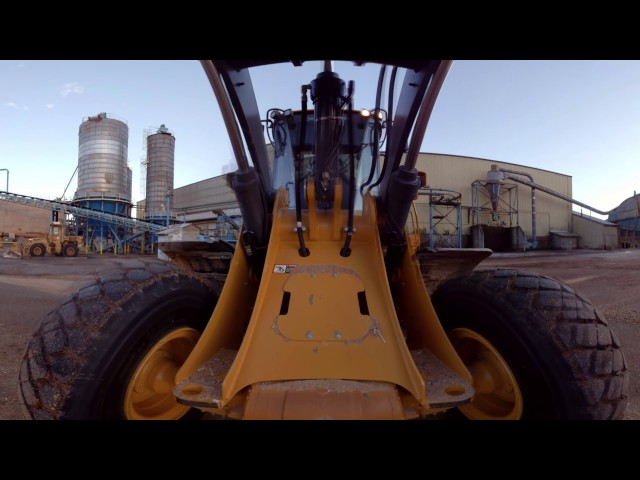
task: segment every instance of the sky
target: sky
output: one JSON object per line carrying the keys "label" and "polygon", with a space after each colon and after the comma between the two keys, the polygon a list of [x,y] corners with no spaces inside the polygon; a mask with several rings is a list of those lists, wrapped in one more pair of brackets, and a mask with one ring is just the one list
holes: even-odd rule
{"label": "sky", "polygon": [[[573,198],[598,210],[609,211],[640,190],[640,60],[454,60],[438,96],[420,152],[477,157],[558,172],[572,177]],[[77,187],[78,133],[82,121],[101,112],[126,122],[129,130],[128,160],[133,173],[132,192],[134,202],[144,198],[141,188],[141,164],[145,133],[164,124],[176,137],[174,189],[222,174],[235,160],[213,91],[198,60],[0,60],[0,189],[20,194],[49,199],[72,198]],[[267,67],[251,75],[263,117],[268,108],[300,108],[300,86],[313,80],[322,67],[321,62],[307,62],[301,67]],[[374,64],[358,68],[346,62],[336,62],[333,67],[343,80],[355,82],[354,108],[373,108],[379,69]]]}

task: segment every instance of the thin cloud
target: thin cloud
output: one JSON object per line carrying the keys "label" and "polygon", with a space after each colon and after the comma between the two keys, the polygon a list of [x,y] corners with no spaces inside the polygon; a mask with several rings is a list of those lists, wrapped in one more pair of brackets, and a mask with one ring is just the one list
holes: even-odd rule
{"label": "thin cloud", "polygon": [[29,110],[29,107],[26,105],[20,106],[18,105],[14,102],[8,102],[4,104],[4,106],[18,110],[25,110],[25,111]]}
{"label": "thin cloud", "polygon": [[68,96],[70,94],[82,94],[84,91],[84,86],[77,82],[70,82],[72,83],[67,83],[63,85],[60,89],[60,94],[63,98]]}
{"label": "thin cloud", "polygon": [[50,109],[54,108],[55,106],[55,104],[47,104],[46,103],[45,108]]}

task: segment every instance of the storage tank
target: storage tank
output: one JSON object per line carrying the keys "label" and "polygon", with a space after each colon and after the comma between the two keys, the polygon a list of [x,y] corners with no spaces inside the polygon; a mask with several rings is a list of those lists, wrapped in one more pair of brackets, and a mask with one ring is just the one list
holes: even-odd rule
{"label": "storage tank", "polygon": [[145,220],[156,223],[169,224],[171,200],[173,194],[174,182],[175,136],[164,124],[157,129],[156,133],[147,136],[147,155],[146,188]]}
{"label": "storage tank", "polygon": [[[128,127],[126,122],[106,113],[100,113],[83,119],[79,129],[78,187],[74,197],[74,204],[81,207],[130,217],[132,202],[132,171],[128,164]],[[81,228],[87,244],[101,250],[121,243],[128,233],[124,227],[118,227],[110,223],[88,219],[81,219]]]}
{"label": "storage tank", "polygon": [[96,116],[87,118],[81,125],[79,131],[79,152],[77,197],[86,197],[106,194],[110,196],[131,201],[131,186],[127,155],[128,151],[128,127],[126,123],[120,120],[108,117],[106,113],[101,113]]}

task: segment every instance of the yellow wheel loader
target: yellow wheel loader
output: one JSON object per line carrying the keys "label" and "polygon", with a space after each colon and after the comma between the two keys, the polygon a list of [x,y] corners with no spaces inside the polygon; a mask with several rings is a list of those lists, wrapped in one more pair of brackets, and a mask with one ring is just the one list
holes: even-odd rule
{"label": "yellow wheel loader", "polygon": [[40,257],[48,253],[52,255],[70,257],[76,257],[83,244],[82,236],[70,235],[68,231],[68,227],[64,221],[54,221],[50,223],[48,234],[46,236],[28,239],[22,249],[22,256]]}
{"label": "yellow wheel loader", "polygon": [[[25,352],[18,386],[27,419],[176,419],[221,417],[231,419],[393,419],[416,420],[436,418],[499,419],[619,419],[624,415],[629,385],[627,365],[617,337],[600,313],[579,293],[555,279],[516,269],[483,270],[477,265],[492,251],[421,252],[414,235],[412,207],[425,177],[414,167],[432,109],[451,62],[436,60],[354,60],[354,66],[379,66],[378,89],[371,110],[354,109],[355,82],[345,82],[329,60],[208,60],[201,63],[218,101],[239,168],[229,178],[242,214],[242,228],[226,274],[207,275],[168,263],[162,267],[139,265],[113,273],[78,291],[44,319]],[[262,116],[253,88],[251,71],[275,63],[289,64],[293,71],[304,63],[318,65],[316,78],[304,79],[291,97],[301,99],[296,108],[271,108]],[[388,85],[388,105],[382,105],[383,85]]]}

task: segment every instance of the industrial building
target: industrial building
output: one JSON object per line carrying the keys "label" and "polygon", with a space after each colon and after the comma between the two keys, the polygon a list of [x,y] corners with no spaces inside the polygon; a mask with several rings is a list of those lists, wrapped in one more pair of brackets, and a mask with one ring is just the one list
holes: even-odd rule
{"label": "industrial building", "polygon": [[[77,176],[77,188],[71,201],[61,200],[49,200],[8,192],[0,192],[0,231],[5,249],[20,245],[27,238],[45,235],[52,220],[65,221],[73,234],[81,236],[83,240],[83,253],[111,251],[115,253],[126,253],[136,246],[138,251],[144,251],[144,243],[147,236],[160,228],[157,216],[162,216],[163,225],[167,209],[155,213],[150,221],[137,221],[131,218],[132,206],[132,172],[128,160],[128,127],[125,121],[107,113],[101,113],[84,119],[79,128],[79,136]],[[169,149],[163,148],[164,140],[159,142],[150,135],[149,150],[156,153],[160,161],[153,164],[169,163],[171,169],[161,182],[160,175],[152,175],[153,187],[149,189],[152,193],[159,187],[165,192],[173,189],[173,151],[171,143]],[[171,135],[164,126],[158,132]]]}
{"label": "industrial building", "polygon": [[[490,248],[495,251],[525,251],[531,249],[605,249],[637,247],[640,237],[639,197],[635,194],[610,213],[607,221],[573,212],[572,177],[564,174],[487,159],[434,153],[420,153],[416,167],[427,176],[415,202],[418,224],[408,228],[419,228],[424,246],[434,248]],[[141,163],[141,182],[146,198],[136,204],[136,218],[132,219],[132,173],[128,159],[128,127],[126,122],[110,114],[100,113],[84,119],[79,128],[78,187],[68,207],[77,207],[76,214],[69,217],[77,233],[83,236],[87,252],[153,252],[151,247],[157,238],[151,225],[161,227],[178,223],[189,223],[198,227],[202,234],[216,238],[237,236],[237,223],[241,223],[240,210],[225,174],[174,189],[175,151],[176,137],[165,125],[144,131],[146,153]],[[37,204],[24,196],[20,201],[0,202],[0,233],[4,242],[12,242],[21,237],[35,236],[47,231],[52,216],[45,201]],[[107,213],[104,217],[78,215],[80,210]],[[115,218],[129,219],[129,222],[115,222]]]}
{"label": "industrial building", "polygon": [[640,195],[634,192],[633,196],[625,200],[613,211],[609,214],[609,220],[619,226],[620,230],[620,243],[623,248],[638,248],[640,245]]}
{"label": "industrial building", "polygon": [[51,218],[51,213],[46,210],[18,204],[12,204],[5,202],[0,202],[0,231],[3,241],[9,242],[18,238],[42,236],[47,232]]}
{"label": "industrial building", "polygon": [[[556,248],[617,248],[617,226],[609,222],[589,221],[575,215],[571,203],[565,199],[572,196],[572,177],[560,173],[478,158],[441,154],[421,153],[418,158],[417,169],[427,173],[426,185],[421,189],[416,206],[423,243],[431,248],[489,248],[498,251]],[[179,222],[187,222],[198,226],[203,234],[217,237],[221,228],[214,210],[221,209],[229,216],[238,216],[240,212],[233,192],[227,184],[225,174],[173,190],[172,216]],[[493,198],[491,192],[492,179],[487,177],[492,168],[504,170],[510,178],[501,180]],[[527,184],[516,181],[520,177],[529,182],[554,192],[560,196],[536,191]],[[578,236],[573,246],[556,240],[564,234]],[[144,201],[138,203],[138,212],[144,211]],[[599,235],[607,241],[599,243],[593,240]],[[607,234],[600,232],[603,227],[608,227]],[[534,223],[532,211],[536,211]],[[574,230],[578,224],[579,233]]]}

